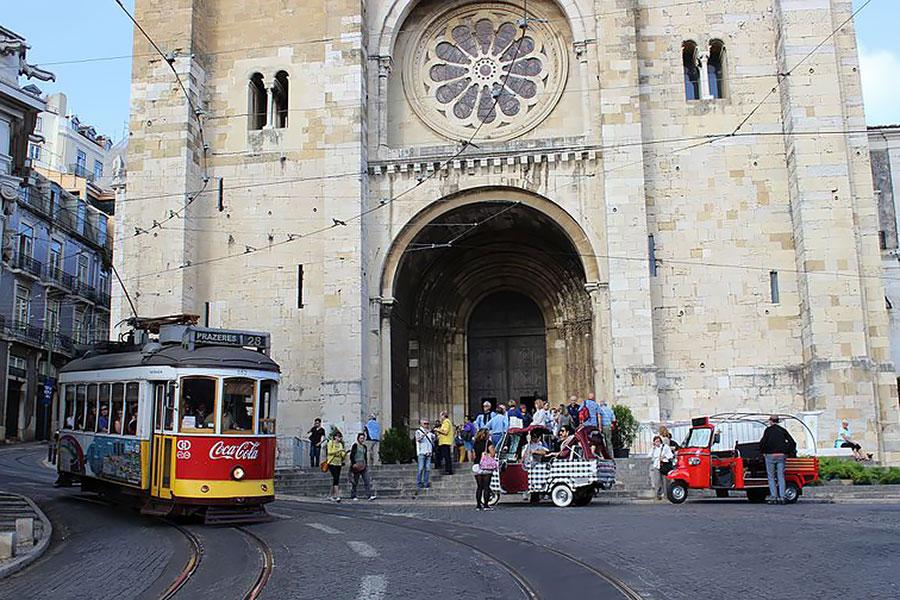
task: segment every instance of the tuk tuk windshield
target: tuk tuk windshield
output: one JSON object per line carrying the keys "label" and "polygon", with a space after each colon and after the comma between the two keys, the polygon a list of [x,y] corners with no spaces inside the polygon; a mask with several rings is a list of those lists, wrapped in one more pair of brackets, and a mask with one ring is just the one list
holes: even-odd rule
{"label": "tuk tuk windshield", "polygon": [[500,454],[500,460],[512,463],[518,462],[521,443],[523,440],[523,435],[506,435],[504,446]]}
{"label": "tuk tuk windshield", "polygon": [[708,428],[693,428],[689,433],[683,444],[683,447],[704,448],[709,447],[713,430]]}

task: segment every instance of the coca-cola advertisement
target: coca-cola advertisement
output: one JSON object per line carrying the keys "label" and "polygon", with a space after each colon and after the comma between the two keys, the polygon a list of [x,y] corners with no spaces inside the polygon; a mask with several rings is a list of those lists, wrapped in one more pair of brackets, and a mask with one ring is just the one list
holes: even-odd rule
{"label": "coca-cola advertisement", "polygon": [[245,470],[245,480],[272,479],[274,471],[275,443],[274,438],[218,437],[196,436],[198,437],[179,437],[175,443],[176,463],[176,474],[177,478],[192,479],[226,480],[231,478],[231,471],[235,465],[239,465]]}

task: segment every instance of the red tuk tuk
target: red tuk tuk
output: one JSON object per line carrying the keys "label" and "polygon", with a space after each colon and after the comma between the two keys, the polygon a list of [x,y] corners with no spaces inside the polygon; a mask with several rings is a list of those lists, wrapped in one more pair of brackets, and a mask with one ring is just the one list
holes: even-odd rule
{"label": "red tuk tuk", "polygon": [[[677,451],[673,470],[668,473],[667,498],[674,504],[684,503],[688,495],[688,489],[714,489],[717,497],[727,497],[730,491],[744,491],[750,503],[763,503],[768,493],[768,486],[764,458],[760,453],[758,440],[743,442],[736,440],[733,448],[713,449],[720,444],[720,433],[711,421],[715,416],[692,419],[691,428],[681,448]],[[804,487],[818,479],[818,458],[813,457],[787,457],[785,468],[785,502],[791,504],[797,501]],[[731,413],[716,422],[748,420],[762,423],[763,415],[744,413]],[[806,426],[803,422],[791,415],[779,415],[780,417],[795,420]]]}
{"label": "red tuk tuk", "polygon": [[603,456],[610,453],[602,447],[602,438],[589,436],[591,431],[579,426],[568,444],[564,444],[559,454],[540,461],[527,460],[525,453],[529,438],[535,430],[546,436],[550,432],[542,426],[532,426],[525,428],[511,428],[501,441],[498,455],[500,470],[494,473],[491,483],[490,505],[495,505],[499,500],[501,494],[530,494],[531,502],[536,502],[547,495],[557,507],[588,505],[600,489],[610,489],[614,485],[616,468],[613,459]]}

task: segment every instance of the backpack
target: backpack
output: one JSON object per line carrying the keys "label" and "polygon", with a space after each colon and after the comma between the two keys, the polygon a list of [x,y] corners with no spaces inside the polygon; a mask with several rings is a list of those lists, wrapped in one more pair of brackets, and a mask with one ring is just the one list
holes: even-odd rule
{"label": "backpack", "polygon": [[579,423],[583,423],[587,421],[590,417],[590,413],[587,406],[582,406],[578,412],[578,417]]}
{"label": "backpack", "polygon": [[474,426],[468,422],[464,427],[461,433],[461,438],[464,442],[468,442],[474,440],[474,432],[473,434]]}

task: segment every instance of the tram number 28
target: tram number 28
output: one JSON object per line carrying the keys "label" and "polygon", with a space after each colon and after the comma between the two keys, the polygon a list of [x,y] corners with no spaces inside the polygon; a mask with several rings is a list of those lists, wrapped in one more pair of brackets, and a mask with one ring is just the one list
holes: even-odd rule
{"label": "tram number 28", "polygon": [[181,439],[176,442],[176,459],[191,459],[191,454],[190,450],[191,448],[191,444],[190,440]]}

